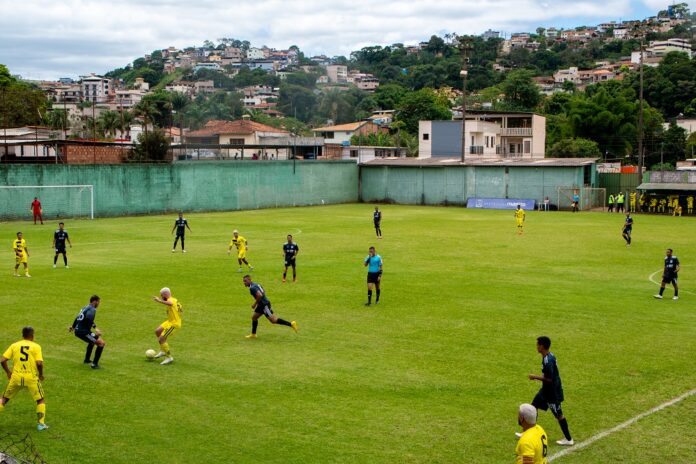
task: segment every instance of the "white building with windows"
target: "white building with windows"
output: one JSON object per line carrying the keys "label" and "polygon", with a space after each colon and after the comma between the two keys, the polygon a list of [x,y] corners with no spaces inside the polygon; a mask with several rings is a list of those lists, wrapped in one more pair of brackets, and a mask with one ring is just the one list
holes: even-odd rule
{"label": "white building with windows", "polygon": [[81,76],[80,83],[83,100],[97,102],[102,102],[106,101],[112,91],[112,84],[110,79],[92,73],[88,76]]}
{"label": "white building with windows", "polygon": [[[538,159],[545,157],[545,117],[534,113],[522,112],[491,112],[473,111],[467,113],[465,128],[465,157],[473,159],[505,159],[509,158]],[[419,158],[442,157],[460,157],[462,152],[462,120],[452,121],[419,121]]]}

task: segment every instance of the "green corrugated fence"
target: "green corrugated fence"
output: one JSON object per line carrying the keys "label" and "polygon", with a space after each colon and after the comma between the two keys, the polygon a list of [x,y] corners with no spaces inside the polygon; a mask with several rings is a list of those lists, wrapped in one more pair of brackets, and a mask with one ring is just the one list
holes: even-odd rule
{"label": "green corrugated fence", "polygon": [[[170,164],[78,165],[35,165],[13,164],[0,165],[0,186],[93,185],[95,217],[153,213],[182,210],[186,211],[235,210],[290,206],[301,206],[325,203],[358,202],[358,167],[354,161],[302,161],[245,161],[241,162],[189,162]],[[40,197],[45,217],[89,216],[89,189],[46,188],[12,189],[0,188],[0,217],[11,219],[30,216],[29,205],[35,196]]]}

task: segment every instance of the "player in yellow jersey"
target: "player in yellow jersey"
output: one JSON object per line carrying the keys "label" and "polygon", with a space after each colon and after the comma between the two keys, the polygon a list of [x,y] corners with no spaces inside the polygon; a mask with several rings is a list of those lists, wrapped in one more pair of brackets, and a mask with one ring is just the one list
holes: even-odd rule
{"label": "player in yellow jersey", "polygon": [[515,464],[547,464],[548,440],[546,433],[542,427],[536,424],[537,416],[537,410],[532,404],[523,404],[519,406],[518,417],[518,424],[522,427],[523,431],[519,436],[520,437],[515,450],[516,456]]}
{"label": "player in yellow jersey", "polygon": [[693,209],[694,197],[690,195],[686,198],[687,208],[687,212],[689,215],[693,214]]}
{"label": "player in yellow jersey", "polygon": [[242,272],[242,263],[246,264],[249,268],[249,272],[253,270],[253,266],[247,261],[246,257],[246,253],[248,250],[248,242],[243,236],[239,235],[238,230],[233,230],[233,237],[230,242],[228,249],[228,255],[230,255],[233,246],[235,246],[237,250],[237,256],[239,267],[238,272]]}
{"label": "player in yellow jersey", "polygon": [[637,193],[633,190],[629,195],[629,212],[635,213],[636,211]]}
{"label": "player in yellow jersey", "polygon": [[523,232],[523,226],[525,219],[525,212],[518,203],[516,211],[515,210],[514,215],[516,220],[517,232],[520,236]]}
{"label": "player in yellow jersey", "polygon": [[17,238],[13,242],[12,247],[15,253],[15,260],[14,275],[19,277],[18,271],[20,264],[23,264],[26,277],[31,277],[29,273],[28,264],[29,251],[27,247],[26,241],[23,237],[22,232],[17,232]]}
{"label": "player in yellow jersey", "polygon": [[172,363],[174,360],[172,356],[168,342],[168,338],[177,330],[181,328],[182,322],[181,315],[183,311],[182,306],[175,297],[174,299],[169,288],[165,287],[160,290],[160,297],[153,297],[154,301],[167,306],[167,319],[156,329],[155,334],[160,345],[160,351],[154,358],[166,357],[160,364],[165,365]]}
{"label": "player in yellow jersey", "polygon": [[[42,349],[34,340],[34,328],[27,326],[22,329],[22,335],[23,339],[11,345],[4,353],[0,361],[9,381],[0,401],[0,412],[5,406],[22,388],[27,388],[35,401],[38,423],[36,428],[40,431],[49,428],[45,423],[46,408],[43,389],[40,382],[44,380]],[[10,359],[12,363],[12,370],[7,366]]]}

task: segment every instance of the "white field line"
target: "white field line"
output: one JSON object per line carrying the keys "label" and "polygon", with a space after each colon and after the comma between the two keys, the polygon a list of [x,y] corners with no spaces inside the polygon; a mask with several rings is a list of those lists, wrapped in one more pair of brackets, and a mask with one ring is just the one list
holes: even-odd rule
{"label": "white field line", "polygon": [[693,389],[675,398],[655,407],[632,418],[610,429],[601,432],[594,435],[588,439],[573,446],[565,449],[549,457],[547,462],[551,462],[567,455],[585,448],[599,440],[624,429],[632,425],[638,421],[646,417],[676,404],[696,394],[696,389]]}
{"label": "white field line", "polygon": [[[659,286],[661,285],[661,281],[654,280],[654,277],[661,272],[662,272],[661,268],[660,270],[656,271],[649,276],[648,280],[655,284]],[[696,293],[680,288],[679,291],[683,293],[686,293],[694,295]]]}

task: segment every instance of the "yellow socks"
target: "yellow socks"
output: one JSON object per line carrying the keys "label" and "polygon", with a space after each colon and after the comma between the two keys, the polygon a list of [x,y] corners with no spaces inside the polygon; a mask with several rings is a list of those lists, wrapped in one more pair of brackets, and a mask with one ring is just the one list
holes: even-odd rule
{"label": "yellow socks", "polygon": [[43,404],[37,404],[36,408],[38,423],[41,424],[45,424],[45,419],[46,407],[45,403],[41,403]]}

